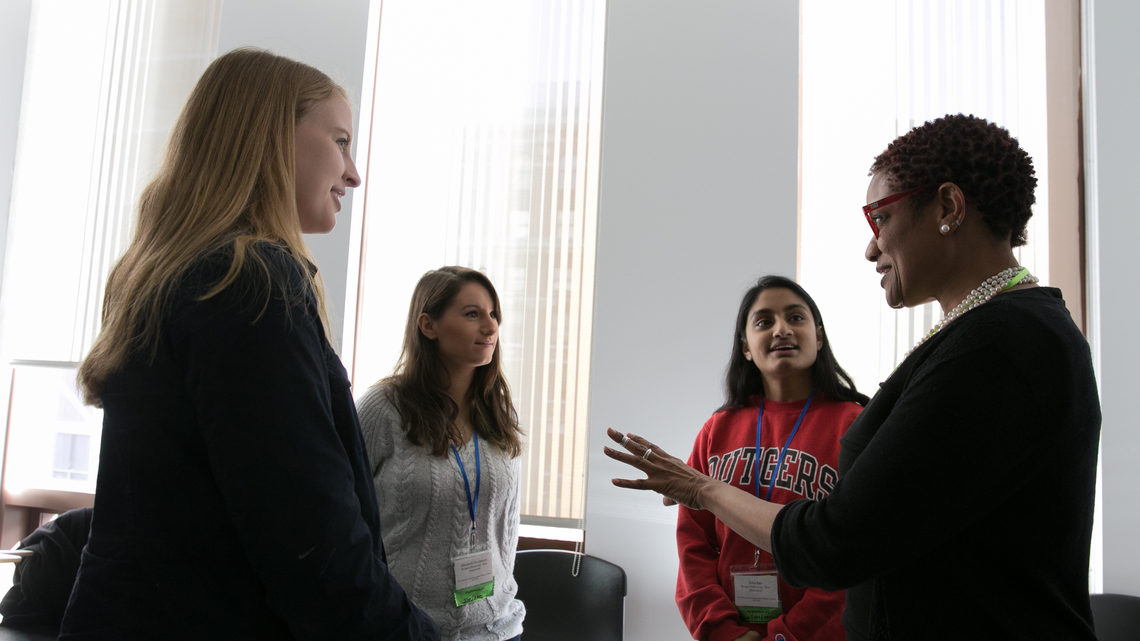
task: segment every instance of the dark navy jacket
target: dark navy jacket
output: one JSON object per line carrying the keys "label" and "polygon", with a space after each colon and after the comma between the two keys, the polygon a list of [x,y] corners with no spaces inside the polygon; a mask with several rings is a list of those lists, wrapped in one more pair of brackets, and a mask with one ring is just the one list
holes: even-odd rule
{"label": "dark navy jacket", "polygon": [[381,542],[377,504],[346,371],[324,337],[315,301],[301,269],[283,248],[263,243],[254,248],[269,269],[262,269],[251,256],[237,282],[204,302],[199,297],[222,278],[231,261],[232,248],[199,259],[180,284],[165,317],[157,358],[138,355],[109,379],[102,397],[105,412],[93,524],[63,624],[62,640],[145,639],[439,639],[435,625],[413,605],[388,571]]}

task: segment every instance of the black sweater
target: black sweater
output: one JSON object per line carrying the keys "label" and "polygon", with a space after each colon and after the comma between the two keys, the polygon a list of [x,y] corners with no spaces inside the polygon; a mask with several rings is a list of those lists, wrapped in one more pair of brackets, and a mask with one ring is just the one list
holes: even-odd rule
{"label": "black sweater", "polygon": [[1088,591],[1088,564],[1101,414],[1088,345],[1068,314],[1057,289],[1035,288],[1002,294],[953,321],[904,360],[854,422],[842,440],[839,483],[824,501],[792,503],[781,510],[773,526],[772,543],[779,571],[791,584],[849,589],[845,623],[849,639],[1094,639]]}

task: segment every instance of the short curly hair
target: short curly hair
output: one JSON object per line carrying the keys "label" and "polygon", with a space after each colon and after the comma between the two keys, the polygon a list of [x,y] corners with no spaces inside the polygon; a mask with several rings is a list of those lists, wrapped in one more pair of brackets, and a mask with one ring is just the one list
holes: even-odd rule
{"label": "short curly hair", "polygon": [[[1027,242],[1026,225],[1032,214],[1037,181],[1032,160],[1006,129],[975,116],[959,114],[942,117],[919,126],[894,140],[873,162],[869,174],[885,174],[894,188],[903,191],[952,182],[960,187],[969,203],[976,207],[990,230],[999,238],[1009,236],[1011,247],[1023,246]],[[933,191],[924,192],[914,197],[924,199],[923,204],[933,198]]]}

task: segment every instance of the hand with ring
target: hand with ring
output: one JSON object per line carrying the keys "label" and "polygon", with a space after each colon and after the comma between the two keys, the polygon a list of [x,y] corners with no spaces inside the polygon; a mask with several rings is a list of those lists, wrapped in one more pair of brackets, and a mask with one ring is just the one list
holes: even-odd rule
{"label": "hand with ring", "polygon": [[636,468],[648,475],[646,479],[612,479],[613,485],[624,488],[655,491],[663,495],[663,502],[667,505],[678,503],[694,509],[703,509],[700,498],[702,489],[714,480],[692,468],[679,459],[671,456],[654,444],[639,436],[623,434],[609,427],[607,434],[616,443],[622,446],[626,452],[608,447],[604,448],[605,454],[611,458]]}

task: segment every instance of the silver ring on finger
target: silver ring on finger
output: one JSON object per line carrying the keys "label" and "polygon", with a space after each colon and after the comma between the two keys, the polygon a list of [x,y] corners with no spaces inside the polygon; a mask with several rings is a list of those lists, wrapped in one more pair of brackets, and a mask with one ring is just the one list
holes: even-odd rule
{"label": "silver ring on finger", "polygon": [[628,444],[630,441],[628,435],[623,435],[621,442],[621,444],[623,447],[628,449]]}
{"label": "silver ring on finger", "polygon": [[642,456],[643,460],[648,460],[651,455],[652,455],[653,451],[651,448],[647,448],[645,452],[644,452]]}

